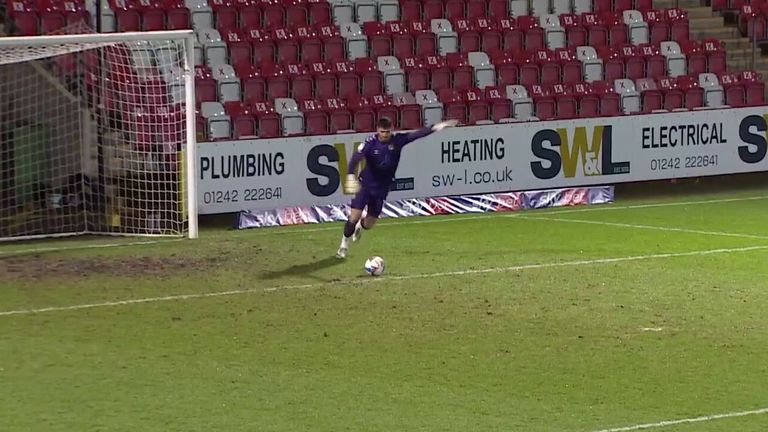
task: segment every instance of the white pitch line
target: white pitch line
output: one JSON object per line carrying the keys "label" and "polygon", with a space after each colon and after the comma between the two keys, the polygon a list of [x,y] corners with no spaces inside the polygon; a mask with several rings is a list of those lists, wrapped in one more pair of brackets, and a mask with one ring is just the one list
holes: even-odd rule
{"label": "white pitch line", "polygon": [[[754,196],[752,197],[717,199],[694,201],[666,202],[634,205],[618,206],[610,204],[602,204],[580,209],[574,209],[550,208],[533,210],[533,214],[560,214],[620,210],[624,210],[663,207],[710,204],[757,200],[768,199],[768,196]],[[479,215],[437,218],[433,217],[422,220],[412,220],[408,218],[404,220],[397,218],[386,219],[378,223],[377,226],[397,226],[402,225],[458,222],[499,217],[520,217],[519,213],[484,213]],[[0,257],[25,254],[83,249],[146,245],[160,243],[167,241],[178,241],[178,240],[139,241],[128,243],[113,243],[97,245],[83,245],[35,248],[16,250],[0,251]],[[330,227],[322,227],[289,229],[285,227],[272,227],[256,230],[248,235],[261,236],[295,234],[330,231],[335,231],[340,229],[336,226]]]}
{"label": "white pitch line", "polygon": [[747,201],[762,200],[768,199],[768,195],[763,195],[759,196],[716,199],[693,201],[684,201],[666,202],[618,206],[588,206],[584,208],[568,209],[563,209],[561,207],[542,209],[540,210],[552,210],[548,213],[564,214],[600,211],[623,210],[640,209],[662,207],[667,207],[693,205],[699,205],[712,204]]}
{"label": "white pitch line", "polygon": [[768,236],[715,231],[697,230],[682,228],[632,224],[612,222],[577,219],[536,216],[517,216],[517,218],[527,220],[538,220],[560,222],[586,224],[638,229],[665,231],[688,233],[695,234],[719,236],[745,238],[751,239],[768,240]]}
{"label": "white pitch line", "polygon": [[[620,210],[642,209],[646,208],[713,204],[768,199],[767,195],[749,197],[716,199],[692,201],[667,202],[620,206],[609,204],[592,205],[582,209],[564,209],[560,207],[554,207],[539,209],[523,210],[535,214],[562,214],[582,212],[594,212]],[[457,216],[447,215],[443,218],[437,218],[433,216],[424,220],[411,220],[411,218],[390,218],[382,219],[376,227],[418,224],[426,224],[454,222],[483,219],[497,217],[520,217],[520,211],[510,212],[486,213],[473,216]],[[280,229],[286,227],[270,227],[253,232],[253,235],[278,235],[339,230],[339,227],[320,227],[312,228]]]}
{"label": "white pitch line", "polygon": [[660,428],[670,426],[682,424],[705,422],[721,419],[740,417],[755,415],[759,415],[768,413],[768,407],[754,410],[735,412],[702,416],[697,417],[673,420],[667,420],[654,423],[641,424],[623,427],[603,429],[592,432],[628,432],[640,430]]}
{"label": "white pitch line", "polygon": [[163,240],[154,240],[138,241],[119,243],[89,244],[54,247],[47,247],[23,249],[9,250],[6,251],[0,250],[0,256],[8,255],[8,256],[35,253],[54,252],[68,250],[89,249],[110,248],[115,247],[148,245],[161,243],[182,241],[184,239],[167,239]]}
{"label": "white pitch line", "polygon": [[[727,248],[670,253],[618,257],[550,263],[530,264],[482,269],[476,269],[447,272],[429,273],[365,279],[349,279],[340,283],[362,283],[366,284],[396,280],[408,280],[452,276],[508,272],[535,269],[601,264],[608,264],[631,261],[641,261],[645,260],[742,252],[747,252],[768,249],[768,245],[733,248]],[[261,292],[271,292],[296,289],[306,289],[339,284],[340,282],[324,282],[311,284],[290,285],[206,293],[176,295],[85,304],[66,306],[57,306],[35,309],[25,309],[5,311],[0,311],[0,316],[25,315],[48,312],[64,311],[149,303],[237,295]]]}

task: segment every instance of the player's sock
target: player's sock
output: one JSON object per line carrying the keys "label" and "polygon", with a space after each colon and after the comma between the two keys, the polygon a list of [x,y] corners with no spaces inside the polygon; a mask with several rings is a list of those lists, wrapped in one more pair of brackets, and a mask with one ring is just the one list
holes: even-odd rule
{"label": "player's sock", "polygon": [[365,220],[362,218],[356,223],[355,228],[352,238],[352,242],[356,242],[360,239],[362,230],[365,229],[363,222]]}
{"label": "player's sock", "polygon": [[357,226],[348,220],[345,224],[344,229],[344,237],[348,238],[352,237],[355,232],[356,227]]}

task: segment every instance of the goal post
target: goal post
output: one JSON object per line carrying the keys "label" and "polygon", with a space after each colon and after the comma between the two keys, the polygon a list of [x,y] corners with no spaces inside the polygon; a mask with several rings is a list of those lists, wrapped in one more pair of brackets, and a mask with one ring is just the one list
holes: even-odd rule
{"label": "goal post", "polygon": [[198,234],[196,192],[195,36],[191,30],[101,34],[93,33],[22,37],[0,37],[0,241],[92,234],[138,236],[185,236],[195,239]]}

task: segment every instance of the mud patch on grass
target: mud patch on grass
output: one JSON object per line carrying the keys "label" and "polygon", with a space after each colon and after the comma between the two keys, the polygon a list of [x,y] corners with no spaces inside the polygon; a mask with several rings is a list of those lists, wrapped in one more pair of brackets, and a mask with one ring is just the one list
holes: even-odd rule
{"label": "mud patch on grass", "polygon": [[47,279],[96,276],[131,277],[149,276],[161,278],[171,276],[175,274],[186,274],[209,271],[217,267],[224,258],[220,256],[199,258],[171,256],[159,257],[125,257],[117,259],[111,258],[69,258],[53,259],[39,255],[8,258],[0,260],[0,280],[21,279]]}

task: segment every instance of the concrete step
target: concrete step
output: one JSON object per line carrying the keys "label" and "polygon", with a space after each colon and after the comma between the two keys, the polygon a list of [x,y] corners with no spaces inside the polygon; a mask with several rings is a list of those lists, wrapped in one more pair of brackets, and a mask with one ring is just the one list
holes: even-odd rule
{"label": "concrete step", "polygon": [[[737,60],[745,58],[751,59],[753,55],[751,48],[740,48],[736,49],[726,49],[727,59],[730,60],[732,59]],[[759,50],[756,55],[759,59],[761,56]]]}
{"label": "concrete step", "polygon": [[699,0],[679,0],[676,5],[676,0],[654,0],[653,2],[654,8],[671,8],[678,7],[682,9],[687,9],[696,8],[702,6],[702,2]]}
{"label": "concrete step", "polygon": [[725,44],[726,50],[737,49],[747,49],[751,48],[751,41],[745,38],[725,38],[720,40]]}
{"label": "concrete step", "polygon": [[[747,70],[768,70],[768,58],[758,57],[753,67],[751,58],[745,58],[737,60],[730,60],[727,62],[728,70],[732,72],[736,73]],[[768,77],[768,74],[763,76]]]}
{"label": "concrete step", "polygon": [[714,15],[712,9],[709,7],[697,7],[695,8],[685,9],[688,14],[689,20],[704,18],[711,18],[716,15]]}
{"label": "concrete step", "polygon": [[693,18],[689,20],[689,27],[691,31],[724,28],[724,21],[722,16],[716,16],[718,17],[700,18]]}
{"label": "concrete step", "polygon": [[737,29],[733,28],[719,26],[714,28],[694,30],[692,28],[690,31],[690,37],[695,40],[712,39],[722,39],[737,38],[741,36]]}

